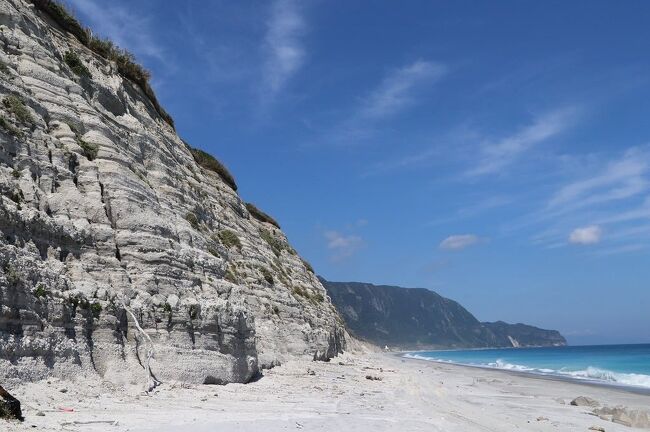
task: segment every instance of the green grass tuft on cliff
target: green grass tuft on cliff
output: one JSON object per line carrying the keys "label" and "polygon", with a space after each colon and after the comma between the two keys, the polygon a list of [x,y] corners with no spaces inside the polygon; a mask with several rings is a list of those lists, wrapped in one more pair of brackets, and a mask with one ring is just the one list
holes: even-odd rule
{"label": "green grass tuft on cliff", "polygon": [[270,223],[280,229],[279,223],[272,217],[266,213],[259,209],[252,203],[245,203],[246,207],[250,214],[256,219],[262,222]]}
{"label": "green grass tuft on cliff", "polygon": [[199,230],[199,221],[197,217],[194,213],[188,212],[185,217],[185,219],[189,222],[193,229],[198,230]]}
{"label": "green grass tuft on cliff", "polygon": [[32,124],[35,120],[25,105],[23,101],[19,96],[13,95],[7,95],[3,100],[3,104],[7,110],[15,116],[18,121],[25,124]]}
{"label": "green grass tuft on cliff", "polygon": [[92,161],[97,157],[98,153],[98,146],[95,144],[89,143],[78,137],[77,142],[82,149],[84,153],[84,154],[89,161]]}
{"label": "green grass tuft on cliff", "polygon": [[238,236],[234,231],[228,230],[227,229],[219,232],[213,239],[217,240],[227,248],[235,247],[241,251],[242,245]]}
{"label": "green grass tuft on cliff", "polygon": [[149,99],[156,111],[164,121],[174,128],[174,122],[172,118],[162,107],[149,83],[150,73],[142,66],[135,61],[135,57],[129,52],[118,47],[110,41],[100,39],[92,35],[91,31],[80,23],[66,8],[62,3],[54,0],[31,0],[37,9],[45,13],[62,28],[71,33],[85,46],[98,55],[117,64],[118,71],[124,77],[137,84]]}
{"label": "green grass tuft on cliff", "polygon": [[67,51],[64,55],[64,61],[77,76],[91,78],[92,76],[88,69],[83,63],[75,52],[71,51]]}
{"label": "green grass tuft on cliff", "polygon": [[235,191],[237,191],[237,186],[234,178],[225,166],[218,160],[207,152],[190,146],[186,144],[188,147],[196,163],[205,169],[217,173],[225,183],[231,187]]}
{"label": "green grass tuft on cliff", "polygon": [[15,127],[5,118],[1,116],[0,117],[0,128],[4,129],[5,130],[11,134],[16,136],[20,136],[21,134],[19,130]]}
{"label": "green grass tuft on cliff", "polygon": [[260,235],[269,245],[273,251],[275,255],[279,257],[281,254],[282,250],[286,249],[286,244],[280,240],[273,236],[271,232],[263,228],[260,231]]}

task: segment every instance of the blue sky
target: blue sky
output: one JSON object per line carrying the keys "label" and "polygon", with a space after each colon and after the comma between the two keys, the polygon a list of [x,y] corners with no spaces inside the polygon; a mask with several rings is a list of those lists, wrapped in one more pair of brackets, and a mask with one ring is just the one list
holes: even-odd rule
{"label": "blue sky", "polygon": [[281,0],[240,2],[67,0],[83,21],[129,50],[153,73],[153,84],[162,103],[175,119],[181,137],[221,159],[235,175],[242,196],[277,218],[293,244],[325,278],[430,288],[463,304],[480,319],[527,323],[561,330],[572,343],[650,342],[650,26],[650,3],[643,1],[416,1],[406,2],[349,0],[345,2]]}

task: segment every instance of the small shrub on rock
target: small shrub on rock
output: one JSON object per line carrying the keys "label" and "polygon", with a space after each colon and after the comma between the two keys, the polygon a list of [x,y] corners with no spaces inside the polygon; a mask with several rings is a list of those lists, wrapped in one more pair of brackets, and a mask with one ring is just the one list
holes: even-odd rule
{"label": "small shrub on rock", "polygon": [[95,144],[89,143],[78,137],[77,140],[78,145],[82,148],[84,154],[89,161],[92,161],[97,157],[98,153],[98,146]]}
{"label": "small shrub on rock", "polygon": [[266,282],[272,285],[274,284],[274,280],[272,275],[270,271],[266,268],[264,267],[260,267],[259,269]]}
{"label": "small shrub on rock", "polygon": [[95,302],[90,305],[90,310],[94,318],[99,318],[100,315],[102,310],[102,307],[100,303]]}
{"label": "small shrub on rock", "polygon": [[51,294],[49,290],[46,289],[44,285],[41,282],[36,288],[34,292],[34,296],[38,298],[41,298],[49,296]]}
{"label": "small shrub on rock", "polygon": [[80,22],[71,14],[67,10],[60,2],[52,0],[33,0],[33,2],[37,7],[45,12],[56,22],[67,31],[76,36],[82,44],[87,45],[90,39],[90,32],[80,24]]}
{"label": "small shrub on rock", "polygon": [[235,272],[234,272],[230,269],[228,269],[225,274],[224,277],[226,280],[232,283],[237,284],[239,281],[237,276]]}
{"label": "small shrub on rock", "polygon": [[197,148],[193,148],[188,145],[188,147],[196,163],[203,168],[217,173],[225,183],[235,191],[237,191],[237,186],[234,178],[225,166],[217,159],[208,153]]}
{"label": "small shrub on rock", "polygon": [[91,37],[88,44],[89,48],[96,53],[105,58],[110,58],[112,54],[117,48],[113,43],[113,42],[107,39],[106,40],[100,39],[96,37]]}
{"label": "small shrub on rock", "polygon": [[309,272],[314,273],[315,273],[313,268],[309,262],[304,259],[301,258],[301,260],[304,266]]}
{"label": "small shrub on rock", "polygon": [[246,203],[245,205],[250,214],[256,219],[262,222],[269,223],[279,228],[281,228],[279,224],[276,220],[266,213],[257,208],[254,204],[250,203]]}
{"label": "small shrub on rock", "polygon": [[91,78],[92,76],[88,69],[83,63],[75,52],[71,51],[67,51],[64,55],[64,60],[65,62],[75,74],[81,77]]}
{"label": "small shrub on rock", "polygon": [[0,116],[0,127],[8,132],[13,135],[18,136],[21,134],[19,130],[12,125],[5,117]]}
{"label": "small shrub on rock", "polygon": [[280,256],[282,251],[286,248],[285,243],[278,239],[269,231],[263,228],[260,231],[260,235],[266,242],[271,248],[276,256]]}
{"label": "small shrub on rock", "polygon": [[3,104],[8,111],[13,114],[19,122],[26,124],[32,124],[35,120],[25,105],[23,99],[16,95],[7,95],[3,100]]}
{"label": "small shrub on rock", "polygon": [[294,287],[292,291],[293,291],[294,294],[303,297],[308,297],[308,294],[306,290],[305,291],[302,287],[296,286],[298,287]]}
{"label": "small shrub on rock", "polygon": [[5,277],[10,286],[12,286],[17,285],[20,281],[20,276],[14,267],[10,264],[6,264],[3,268],[4,274],[5,272]]}
{"label": "small shrub on rock", "polygon": [[185,219],[189,222],[193,229],[198,230],[199,228],[199,221],[197,217],[194,213],[188,212],[185,217]]}
{"label": "small shrub on rock", "polygon": [[112,42],[94,37],[89,29],[85,28],[65,7],[61,2],[54,0],[31,0],[37,9],[47,14],[62,28],[76,36],[79,41],[94,52],[108,60],[115,62],[119,73],[139,86],[144,94],[148,97],[154,108],[165,122],[174,128],[174,123],[172,118],[161,106],[149,83],[150,75],[148,71],[136,62],[134,57],[131,53],[116,46]]}
{"label": "small shrub on rock", "polygon": [[217,235],[217,240],[227,248],[237,247],[238,249],[242,249],[242,245],[237,234],[233,231],[229,230],[221,230]]}

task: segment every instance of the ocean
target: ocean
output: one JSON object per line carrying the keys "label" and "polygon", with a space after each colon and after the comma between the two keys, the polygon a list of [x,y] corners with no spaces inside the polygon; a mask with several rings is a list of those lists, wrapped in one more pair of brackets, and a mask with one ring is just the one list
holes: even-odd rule
{"label": "ocean", "polygon": [[422,351],[406,353],[405,357],[480,367],[500,369],[593,382],[603,384],[650,389],[650,344],[635,344],[631,345],[570,346],[560,347],[486,349],[434,351]]}

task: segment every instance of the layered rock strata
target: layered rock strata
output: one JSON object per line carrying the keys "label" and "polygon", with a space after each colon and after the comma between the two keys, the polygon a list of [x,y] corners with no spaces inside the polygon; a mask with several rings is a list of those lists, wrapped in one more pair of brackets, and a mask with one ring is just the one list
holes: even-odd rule
{"label": "layered rock strata", "polygon": [[40,379],[52,374],[67,377],[93,373],[117,383],[132,384],[176,380],[193,383],[249,382],[260,370],[296,356],[327,360],[345,347],[345,330],[321,283],[275,225],[253,218],[235,190],[220,175],[197,164],[190,151],[139,86],[118,73],[117,65],[87,48],[40,9],[25,0],[0,0],[0,257],[0,380]]}

